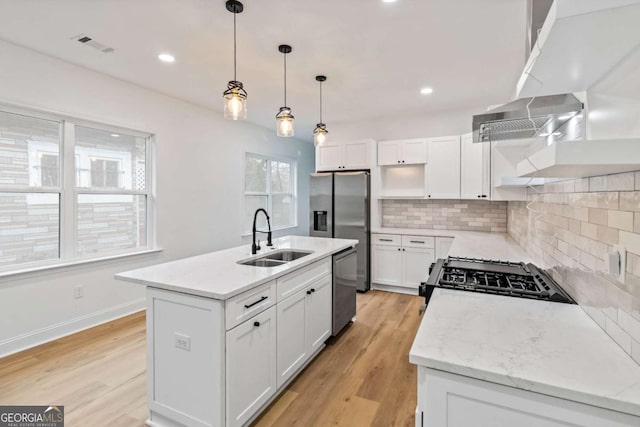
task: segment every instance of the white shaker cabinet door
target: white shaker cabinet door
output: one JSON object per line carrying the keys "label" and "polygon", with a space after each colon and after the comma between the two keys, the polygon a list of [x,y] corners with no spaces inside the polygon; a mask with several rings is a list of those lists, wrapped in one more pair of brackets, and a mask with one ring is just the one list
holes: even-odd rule
{"label": "white shaker cabinet door", "polygon": [[307,317],[306,322],[307,334],[307,352],[309,356],[315,353],[331,335],[332,329],[332,276],[328,275],[308,287],[305,293],[307,301]]}
{"label": "white shaker cabinet door", "polygon": [[226,366],[227,426],[243,426],[271,397],[277,390],[276,371],[276,308],[272,307],[226,333]]}
{"label": "white shaker cabinet door", "polygon": [[373,247],[373,260],[372,265],[373,269],[372,280],[374,283],[394,286],[402,286],[402,254],[401,247],[377,245]]}
{"label": "white shaker cabinet door", "polygon": [[382,166],[389,165],[396,165],[400,164],[401,160],[401,143],[398,141],[379,141],[377,147],[378,165]]}
{"label": "white shaker cabinet door", "polygon": [[434,254],[435,252],[433,248],[416,248],[408,247],[403,249],[403,271],[404,275],[403,286],[414,289],[418,289],[419,285],[427,280],[428,276],[428,270],[430,266],[434,261]]}
{"label": "white shaker cabinet door", "polygon": [[372,143],[368,140],[358,141],[348,142],[343,144],[343,161],[341,165],[343,169],[367,169],[371,167],[369,160],[369,150],[374,149],[371,147]]}
{"label": "white shaker cabinet door", "polygon": [[305,323],[307,316],[307,309],[306,292],[303,290],[277,304],[277,371],[278,375],[277,384],[279,388],[303,365],[308,356],[307,349],[307,330]]}
{"label": "white shaker cabinet door", "polygon": [[316,147],[316,171],[322,171],[337,170],[342,166],[343,154],[343,148],[341,145],[333,143],[334,144],[329,143]]}
{"label": "white shaker cabinet door", "polygon": [[408,140],[403,142],[402,147],[402,158],[400,159],[402,164],[423,164],[427,162],[427,149],[425,140]]}
{"label": "white shaker cabinet door", "polygon": [[460,199],[460,137],[447,137],[430,139],[427,145],[428,149],[427,178],[426,186],[428,199]]}

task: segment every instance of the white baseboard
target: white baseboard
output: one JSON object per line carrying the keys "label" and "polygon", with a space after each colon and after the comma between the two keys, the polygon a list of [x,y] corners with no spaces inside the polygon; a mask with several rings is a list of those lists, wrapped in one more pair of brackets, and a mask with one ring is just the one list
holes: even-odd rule
{"label": "white baseboard", "polygon": [[141,298],[136,300],[95,312],[66,321],[10,338],[0,342],[0,358],[55,340],[110,321],[145,309],[145,298]]}

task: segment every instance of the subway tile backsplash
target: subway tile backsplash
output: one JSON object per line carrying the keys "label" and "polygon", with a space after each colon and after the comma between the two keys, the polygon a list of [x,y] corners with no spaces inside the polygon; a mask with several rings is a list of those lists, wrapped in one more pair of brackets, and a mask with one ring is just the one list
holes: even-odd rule
{"label": "subway tile backsplash", "polygon": [[[508,202],[508,232],[530,255],[536,263],[547,269],[560,284],[622,349],[640,364],[640,172],[618,174],[556,182],[529,190],[529,202]],[[608,252],[618,243],[627,249],[625,284],[618,283],[606,271],[605,260]]]}
{"label": "subway tile backsplash", "polygon": [[382,227],[401,228],[410,228],[444,230],[462,230],[507,233],[507,202],[497,202],[482,200],[432,200],[412,199],[410,200],[382,200]]}

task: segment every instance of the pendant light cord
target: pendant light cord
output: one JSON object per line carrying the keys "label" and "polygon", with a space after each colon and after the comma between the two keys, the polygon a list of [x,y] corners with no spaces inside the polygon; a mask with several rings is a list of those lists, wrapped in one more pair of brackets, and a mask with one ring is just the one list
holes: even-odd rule
{"label": "pendant light cord", "polygon": [[285,53],[283,54],[284,58],[284,105],[286,108],[287,104],[287,87],[286,83],[287,79],[287,75],[286,58],[287,54]]}
{"label": "pendant light cord", "polygon": [[234,81],[237,81],[237,77],[236,72],[237,68],[236,51],[237,42],[236,39],[236,17],[237,13],[235,12],[233,13],[234,21]]}
{"label": "pendant light cord", "polygon": [[322,118],[322,82],[320,82],[320,123],[323,123]]}

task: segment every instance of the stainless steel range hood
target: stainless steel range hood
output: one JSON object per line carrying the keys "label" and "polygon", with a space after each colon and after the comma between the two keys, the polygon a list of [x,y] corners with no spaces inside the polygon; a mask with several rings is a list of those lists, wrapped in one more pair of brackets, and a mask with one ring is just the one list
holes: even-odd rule
{"label": "stainless steel range hood", "polygon": [[524,98],[506,104],[483,114],[473,116],[473,142],[484,142],[517,139],[531,138],[542,132],[552,133],[562,126],[575,115],[583,111],[583,104],[573,94],[564,94],[530,98]]}

